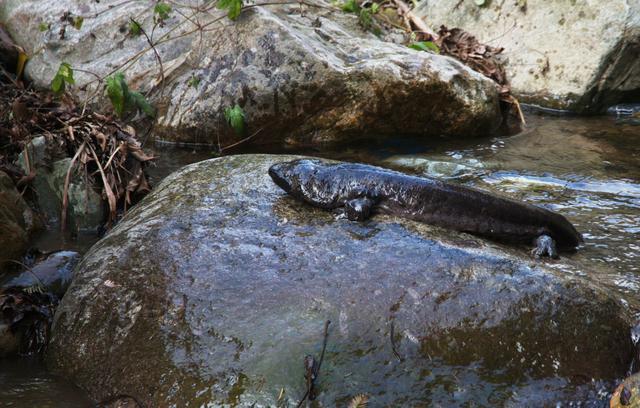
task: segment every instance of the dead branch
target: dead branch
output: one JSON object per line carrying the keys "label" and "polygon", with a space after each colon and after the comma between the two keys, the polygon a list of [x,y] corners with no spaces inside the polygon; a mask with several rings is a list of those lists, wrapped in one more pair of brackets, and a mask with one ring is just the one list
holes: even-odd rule
{"label": "dead branch", "polygon": [[437,41],[439,37],[436,33],[432,31],[429,27],[421,18],[414,14],[409,6],[402,0],[393,0],[396,5],[398,9],[402,14],[405,17],[416,27],[417,31],[429,36],[431,41]]}

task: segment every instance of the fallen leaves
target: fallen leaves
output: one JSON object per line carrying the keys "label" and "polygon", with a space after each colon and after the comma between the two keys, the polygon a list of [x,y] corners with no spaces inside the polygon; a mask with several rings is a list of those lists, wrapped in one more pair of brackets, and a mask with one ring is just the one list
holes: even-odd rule
{"label": "fallen leaves", "polygon": [[[106,221],[110,225],[135,202],[149,191],[150,187],[144,169],[148,162],[153,161],[155,157],[145,152],[137,139],[135,130],[130,126],[126,126],[107,116],[77,107],[69,97],[56,98],[50,92],[25,89],[0,81],[0,139],[4,148],[0,151],[0,168],[15,169],[13,163],[20,152],[27,148],[31,139],[37,135],[44,135],[50,143],[72,158],[65,180],[62,201],[61,228],[65,228],[68,203],[68,190],[74,173],[81,174],[88,180],[87,187],[100,192],[109,209],[109,217]],[[13,173],[16,180],[24,180],[23,184],[31,181],[36,174],[22,175]],[[61,78],[68,78],[63,71]]]}
{"label": "fallen leaves", "polygon": [[471,68],[492,79],[501,86],[500,94],[511,92],[503,64],[496,57],[505,50],[501,47],[494,47],[481,43],[471,34],[459,28],[448,29],[446,26],[441,26],[438,32],[439,37],[436,41],[440,49],[442,54],[452,56]]}
{"label": "fallen leaves", "polygon": [[46,347],[50,333],[50,327],[54,311],[59,301],[54,296],[36,289],[11,287],[6,289],[0,289],[0,319],[8,324],[12,333],[20,333],[20,353],[24,355],[43,352]]}
{"label": "fallen leaves", "polygon": [[[405,18],[407,27],[413,39],[409,47],[417,50],[434,52],[452,57],[496,82],[501,100],[509,106],[513,106],[520,121],[524,125],[524,117],[517,100],[511,93],[511,87],[507,77],[504,65],[499,56],[505,50],[501,47],[495,47],[479,42],[475,36],[460,28],[450,29],[442,25],[437,33],[432,32],[427,24],[413,12],[408,5],[401,0],[394,0],[400,14]],[[484,6],[484,1],[480,2],[476,1],[477,6]],[[507,107],[505,114],[509,111]]]}

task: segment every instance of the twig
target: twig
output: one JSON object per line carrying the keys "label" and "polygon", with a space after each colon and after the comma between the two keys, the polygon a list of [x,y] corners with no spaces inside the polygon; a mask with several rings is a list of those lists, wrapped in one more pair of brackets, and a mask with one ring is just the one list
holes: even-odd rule
{"label": "twig", "polygon": [[[162,98],[164,94],[165,85],[165,81],[164,70],[162,60],[154,44],[149,36],[143,28],[141,24],[137,23],[133,18],[129,18],[132,23],[137,25],[141,32],[145,37],[149,45],[153,51],[156,57],[156,59],[159,65],[160,71],[160,78],[162,85],[160,92],[160,97]],[[154,28],[155,30],[155,25]]]}
{"label": "twig", "polygon": [[79,15],[80,17],[87,18],[95,18],[102,14],[112,10],[120,6],[136,1],[137,0],[124,0],[119,3],[107,6],[108,7],[104,9],[91,15]]}
{"label": "twig", "polygon": [[419,17],[413,13],[408,5],[402,0],[394,0],[394,2],[402,14],[412,22],[419,31],[424,33],[430,36],[432,41],[438,40],[439,36],[429,28],[425,22]]}
{"label": "twig", "polygon": [[398,353],[398,352],[396,348],[395,341],[395,337],[394,322],[395,321],[391,320],[390,331],[390,339],[392,350],[394,354],[398,359],[401,363],[403,360],[402,356]]}
{"label": "twig", "polygon": [[47,287],[45,285],[42,281],[38,276],[34,273],[32,268],[21,262],[13,259],[10,259],[7,261],[17,264],[21,266],[35,278],[43,289]]}
{"label": "twig", "polygon": [[323,346],[320,358],[318,363],[317,370],[319,371],[320,368],[323,361],[328,339],[328,328],[331,322],[328,320],[325,322],[324,331]]}
{"label": "twig", "polygon": [[[195,29],[188,31],[172,37],[169,36],[178,29],[185,23],[190,21],[190,19],[183,20],[170,29],[159,38],[153,45],[157,46],[167,42],[186,37],[194,33],[204,29],[211,25],[227,19],[227,15],[223,14],[206,23],[198,25]],[[301,3],[310,7],[321,8],[335,10],[334,8],[325,5],[309,3],[305,1],[286,1],[282,2],[266,2],[257,4],[247,5],[242,8],[243,11],[249,9],[263,6],[280,5],[296,5]],[[141,50],[113,69],[103,76],[102,79],[120,70],[124,69],[137,61],[153,47],[148,47]],[[207,12],[215,8],[217,3],[213,2],[211,6],[203,10],[197,10],[192,13],[192,19],[198,13]],[[93,80],[86,83],[85,86],[93,84],[96,80]]]}
{"label": "twig", "polygon": [[104,166],[106,168],[108,168],[110,165],[112,161],[115,156],[125,144],[124,142],[121,142],[111,155]]}
{"label": "twig", "polygon": [[[320,357],[318,364],[311,368],[312,372],[312,376],[307,379],[307,388],[305,393],[299,402],[296,408],[300,408],[307,398],[311,398],[312,392],[316,381],[318,377],[320,368],[323,360],[327,344],[328,338],[328,327],[331,322],[328,319],[325,323],[324,328],[323,345]],[[313,357],[310,358],[313,360]],[[306,363],[306,357],[305,360]]]}
{"label": "twig", "polygon": [[62,201],[61,222],[61,231],[64,232],[66,227],[66,223],[68,203],[68,192],[70,180],[70,176],[75,162],[84,149],[87,141],[83,141],[82,143],[71,160],[65,178],[63,193]]}
{"label": "twig", "polygon": [[107,196],[108,201],[110,210],[110,215],[108,223],[110,225],[113,220],[115,220],[116,212],[116,199],[104,171],[102,166],[93,148],[89,145],[90,152],[91,152],[94,159],[95,160],[101,175],[105,192]]}
{"label": "twig", "polygon": [[251,135],[239,141],[227,146],[223,147],[219,147],[219,153],[221,153],[226,150],[228,150],[237,146],[250,140],[261,132],[264,128],[264,127],[259,129]]}
{"label": "twig", "polygon": [[16,86],[16,88],[19,88],[19,86],[17,82],[12,78],[11,74],[9,74],[0,64],[0,72]]}

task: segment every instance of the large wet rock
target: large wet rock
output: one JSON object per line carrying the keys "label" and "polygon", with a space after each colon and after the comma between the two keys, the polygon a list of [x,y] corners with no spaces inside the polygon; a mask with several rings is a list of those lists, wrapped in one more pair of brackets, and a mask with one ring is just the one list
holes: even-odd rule
{"label": "large wet rock", "polygon": [[[318,3],[321,7],[305,7],[304,16],[300,16],[300,5],[257,7],[246,9],[235,23],[214,9],[196,16],[207,29],[201,33],[177,12],[190,16],[194,10],[176,4],[165,26],[154,28],[154,36],[159,42],[155,48],[162,58],[166,85],[159,85],[159,66],[151,50],[125,69],[130,85],[151,95],[159,109],[157,132],[165,139],[225,146],[257,132],[252,141],[258,143],[287,142],[303,144],[350,140],[362,137],[391,137],[399,133],[422,136],[487,134],[500,122],[497,91],[494,83],[450,58],[412,50],[404,46],[385,42],[359,28],[357,17]],[[139,1],[113,8],[104,2],[91,7],[81,0],[67,0],[46,4],[40,1],[9,0],[0,5],[0,18],[18,42],[28,48],[32,55],[26,73],[39,86],[48,86],[61,62],[100,75],[110,73],[149,45],[144,36],[133,37],[127,31],[133,15],[150,34],[153,24],[152,1]],[[233,135],[224,117],[224,109],[239,104],[246,113],[247,135]],[[89,82],[87,93],[93,94],[96,86],[95,76],[76,70],[77,91]],[[79,31],[60,18],[66,11],[86,17]],[[171,41],[160,42],[169,31],[173,35],[187,31],[194,32]],[[49,30],[43,33],[39,29],[41,23],[51,24]],[[66,26],[64,39],[60,39],[61,26]]]}
{"label": "large wet rock", "polygon": [[542,0],[486,2],[487,7],[478,7],[475,2],[451,0],[445,1],[426,0],[420,2],[417,13],[435,27],[443,24],[452,27],[461,27],[477,36],[479,40],[497,46],[504,47],[508,71],[514,91],[520,100],[545,107],[575,110],[581,112],[603,112],[610,105],[624,101],[636,102],[640,96],[640,61],[637,57],[640,53],[640,0],[615,0],[604,3],[595,1],[579,1],[553,2]]}
{"label": "large wet rock", "polygon": [[279,395],[295,405],[304,393],[303,359],[306,354],[320,355],[324,320],[331,320],[327,351],[320,373],[318,398],[326,406],[343,405],[356,394],[367,393],[375,406],[384,406],[480,403],[484,405],[522,404],[534,399],[542,405],[577,396],[585,379],[608,380],[625,374],[633,352],[626,309],[618,301],[577,274],[558,275],[553,269],[562,264],[534,264],[525,249],[501,248],[473,237],[383,215],[363,224],[334,219],[333,215],[293,200],[272,183],[267,174],[268,166],[291,156],[247,155],[221,158],[190,165],[168,177],[87,253],[76,269],[73,282],[56,313],[47,359],[50,367],[86,389],[95,400],[119,394],[134,396],[150,406],[275,405]]}
{"label": "large wet rock", "polygon": [[3,269],[8,266],[9,260],[20,260],[28,245],[28,241],[31,234],[41,226],[39,220],[16,189],[10,177],[5,173],[0,170],[0,277],[3,273]]}

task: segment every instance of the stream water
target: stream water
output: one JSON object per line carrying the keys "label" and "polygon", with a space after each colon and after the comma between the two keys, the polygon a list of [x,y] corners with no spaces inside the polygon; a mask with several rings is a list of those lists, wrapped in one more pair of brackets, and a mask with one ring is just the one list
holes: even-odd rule
{"label": "stream water", "polygon": [[[640,124],[631,120],[624,121],[609,117],[583,118],[532,115],[527,116],[527,127],[517,135],[464,140],[443,138],[424,141],[401,139],[385,142],[369,142],[327,150],[290,150],[286,153],[299,153],[375,164],[399,169],[407,172],[439,177],[493,191],[559,211],[568,217],[584,235],[585,244],[574,258],[577,267],[563,272],[582,274],[615,292],[635,313],[640,309],[640,157]],[[0,406],[21,407],[61,407],[90,406],[89,402],[80,390],[47,372],[39,362],[31,360],[0,360]],[[151,181],[156,184],[169,173],[187,164],[212,157],[209,151],[155,146],[160,158],[156,166],[150,169]],[[35,245],[45,249],[73,249],[83,253],[98,237],[65,238],[54,232],[48,232],[36,240]],[[606,406],[607,396],[614,385],[613,381],[592,383],[586,393],[576,397],[576,401],[558,401],[559,406]],[[523,406],[536,406],[535,402],[522,401]]]}

